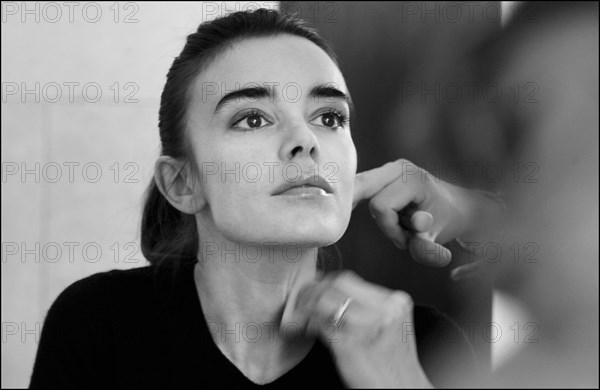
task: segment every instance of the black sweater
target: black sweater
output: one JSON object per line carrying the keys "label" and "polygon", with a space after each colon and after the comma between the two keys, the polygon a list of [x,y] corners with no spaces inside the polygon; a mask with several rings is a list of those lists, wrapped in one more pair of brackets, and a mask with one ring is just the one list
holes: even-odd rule
{"label": "black sweater", "polygon": [[[260,386],[247,379],[221,352],[215,343],[203,315],[193,276],[193,264],[184,264],[175,272],[159,271],[151,266],[126,270],[114,270],[95,274],[73,283],[61,293],[49,310],[44,324],[30,384],[30,388],[49,387],[131,387],[136,388],[159,387],[179,387],[278,388],[318,386],[324,388],[343,387],[343,383],[337,372],[332,356],[323,342],[318,339],[307,356],[296,366],[273,382]],[[449,318],[433,308],[414,306],[414,328],[419,359],[429,379],[435,387],[450,386],[475,369],[476,364],[471,347],[464,335]]]}

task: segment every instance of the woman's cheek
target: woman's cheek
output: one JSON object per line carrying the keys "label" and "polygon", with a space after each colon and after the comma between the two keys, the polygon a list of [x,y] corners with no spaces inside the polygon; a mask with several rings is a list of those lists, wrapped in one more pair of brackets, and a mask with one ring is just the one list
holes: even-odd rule
{"label": "woman's cheek", "polygon": [[354,186],[357,168],[357,156],[355,147],[351,139],[349,140],[346,151],[345,158],[343,159],[339,169],[343,187],[342,189],[344,197],[343,201],[345,206],[349,207],[349,212],[351,212],[353,199]]}
{"label": "woman's cheek", "polygon": [[256,185],[231,182],[219,183],[220,188],[212,194],[212,215],[216,227],[226,238],[236,241],[240,240],[244,241],[253,240],[264,235],[269,232],[270,223],[264,215],[269,215],[267,205],[263,196],[255,189]]}

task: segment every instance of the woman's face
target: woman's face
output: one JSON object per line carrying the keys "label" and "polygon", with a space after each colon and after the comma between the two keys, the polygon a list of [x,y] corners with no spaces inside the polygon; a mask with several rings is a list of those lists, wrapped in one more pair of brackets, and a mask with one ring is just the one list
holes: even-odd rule
{"label": "woman's face", "polygon": [[[272,37],[251,38],[236,43],[221,54],[202,71],[194,82],[188,114],[188,131],[198,167],[201,172],[198,188],[207,204],[200,217],[212,218],[211,224],[227,239],[238,242],[250,242],[258,244],[291,243],[302,245],[328,245],[337,241],[346,230],[351,213],[354,179],[356,172],[356,151],[351,137],[349,125],[341,119],[350,117],[349,94],[339,69],[323,50],[307,39],[289,35],[279,35]],[[313,184],[325,178],[325,188],[297,188],[278,194],[285,185],[298,186],[302,179],[314,180]]]}

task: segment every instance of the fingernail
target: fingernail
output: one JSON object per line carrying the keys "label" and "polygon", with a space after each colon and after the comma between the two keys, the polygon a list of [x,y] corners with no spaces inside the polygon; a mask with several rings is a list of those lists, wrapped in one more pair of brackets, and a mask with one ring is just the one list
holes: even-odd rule
{"label": "fingernail", "polygon": [[461,277],[460,275],[461,273],[459,269],[455,269],[451,271],[451,275],[450,275],[452,280],[456,281],[460,279]]}
{"label": "fingernail", "polygon": [[433,224],[433,217],[429,212],[419,211],[414,214],[411,218],[411,223],[414,228],[418,231],[424,232],[430,229]]}

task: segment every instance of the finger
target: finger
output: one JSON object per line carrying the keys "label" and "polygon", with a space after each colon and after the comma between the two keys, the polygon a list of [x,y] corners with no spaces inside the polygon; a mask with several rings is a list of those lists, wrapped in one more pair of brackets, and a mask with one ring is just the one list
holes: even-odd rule
{"label": "finger", "polygon": [[353,199],[353,208],[362,200],[371,198],[377,194],[382,189],[398,177],[402,173],[396,162],[388,162],[382,166],[359,173],[355,177],[355,181]]}
{"label": "finger", "polygon": [[400,159],[395,161],[386,163],[380,167],[358,173],[355,177],[353,200],[353,209],[361,200],[370,199],[390,184],[395,181],[403,175],[406,177],[402,180],[406,183],[411,178],[416,176],[420,169],[415,165],[409,161],[404,159]]}
{"label": "finger", "polygon": [[414,302],[411,296],[407,292],[400,290],[392,290],[390,294],[386,298],[387,304],[396,306],[395,308],[401,309],[404,315],[408,317],[412,322],[412,317],[414,305]]}
{"label": "finger", "polygon": [[392,183],[387,186],[371,199],[369,206],[372,215],[376,220],[381,230],[395,245],[401,249],[406,249],[406,235],[399,224],[399,218],[397,213],[413,203],[420,203],[423,192],[418,183],[413,180],[404,180],[405,177],[402,175]]}
{"label": "finger", "polygon": [[[298,277],[302,274],[298,273],[292,280],[290,290],[288,294],[282,316],[281,322],[282,326],[287,325],[292,331],[289,336],[295,336],[301,333],[301,329],[305,328],[306,324],[305,322],[306,318],[297,314],[296,311],[297,300],[299,295],[307,285],[318,284],[324,277],[324,273],[318,269],[315,275],[315,279],[308,282],[301,282]],[[298,331],[293,332],[295,328]]]}
{"label": "finger", "polygon": [[292,329],[292,336],[315,332],[330,336],[334,330],[331,322],[343,303],[351,297],[352,314],[344,313],[344,323],[348,322],[351,325],[344,325],[346,330],[368,325],[373,315],[366,315],[365,310],[378,307],[390,294],[392,290],[369,283],[353,272],[347,271],[329,273],[322,280],[312,282],[302,287],[297,296],[294,311],[287,315],[282,321],[282,326],[286,329]]}
{"label": "finger", "polygon": [[347,271],[333,272],[326,275],[320,280],[303,286],[299,292],[295,306],[295,311],[314,312],[323,313],[325,316],[331,313],[331,309],[328,313],[327,309],[335,308],[336,302],[339,306],[339,301],[343,301],[353,294],[342,290],[340,286],[342,279],[349,279],[351,274]]}
{"label": "finger", "polygon": [[396,211],[385,206],[372,202],[371,202],[369,207],[372,215],[380,229],[388,239],[389,239],[400,249],[406,249],[406,240],[407,238],[402,228],[399,223],[399,217]]}
{"label": "finger", "polygon": [[305,314],[297,312],[296,308],[298,300],[308,284],[309,285],[317,284],[317,281],[310,281],[307,285],[297,286],[292,285],[292,291],[288,296],[283,312],[280,326],[282,330],[285,330],[284,335],[291,338],[293,337],[297,337],[303,334],[307,325],[309,318]]}
{"label": "finger", "polygon": [[439,244],[418,235],[414,233],[409,239],[408,245],[409,251],[414,260],[426,266],[439,267],[443,267],[449,264],[452,258],[451,251]]}
{"label": "finger", "polygon": [[317,319],[311,309],[319,305],[323,305],[322,299],[329,299],[327,296],[323,298],[326,294],[327,290],[333,290],[332,284],[333,280],[331,276],[323,276],[323,274],[319,274],[320,278],[309,282],[298,287],[295,285],[291,287],[296,290],[295,297],[289,297],[282,317],[282,329],[286,329],[286,335],[290,337],[305,334],[309,329],[313,330],[322,325],[315,322]]}
{"label": "finger", "polygon": [[[361,300],[341,292],[331,284],[327,288],[321,289],[322,286],[311,286],[308,291],[299,298],[296,312],[298,316],[303,317],[306,325],[305,333],[316,334],[326,339],[341,328],[342,323],[345,332],[358,326],[362,326],[370,317],[360,313],[364,310]],[[338,324],[333,324],[334,318],[346,303],[342,319]]]}
{"label": "finger", "polygon": [[417,208],[410,208],[400,213],[400,224],[406,229],[412,230],[418,232],[425,232],[431,229],[433,225],[434,220],[432,215],[428,212],[416,209]]}
{"label": "finger", "polygon": [[375,306],[380,304],[393,291],[387,288],[367,281],[354,272],[346,270],[336,276],[333,284],[340,292],[347,296],[351,296],[356,300],[368,306],[370,305]]}

